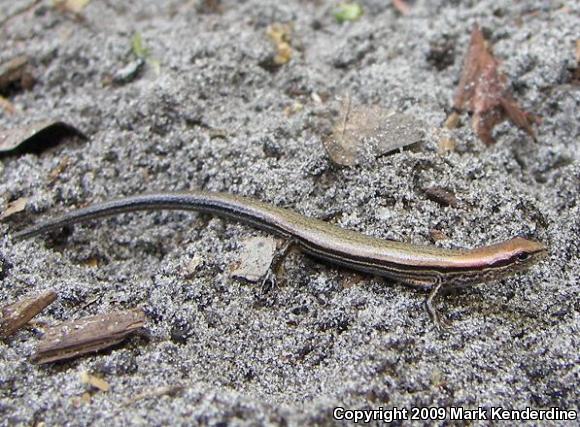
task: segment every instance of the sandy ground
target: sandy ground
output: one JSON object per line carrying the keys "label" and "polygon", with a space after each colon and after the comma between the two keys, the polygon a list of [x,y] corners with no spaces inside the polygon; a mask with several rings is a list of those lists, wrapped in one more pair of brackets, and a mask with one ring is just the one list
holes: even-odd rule
{"label": "sandy ground", "polygon": [[[84,22],[55,10],[47,0],[1,24],[0,63],[20,54],[28,54],[37,83],[32,89],[9,95],[17,114],[0,113],[0,128],[10,128],[50,117],[67,121],[87,134],[89,141],[68,140],[42,153],[1,157],[0,205],[27,196],[27,209],[3,222],[0,252],[5,261],[0,290],[0,305],[11,303],[29,293],[53,288],[60,298],[36,319],[47,324],[123,308],[143,307],[149,318],[150,338],[133,338],[116,349],[58,364],[37,367],[28,361],[42,333],[42,323],[0,344],[0,417],[2,425],[39,423],[79,425],[168,424],[332,424],[334,407],[357,409],[433,407],[578,408],[579,346],[580,209],[579,86],[570,84],[580,11],[575,2],[417,1],[409,16],[401,16],[386,0],[361,1],[365,15],[357,22],[338,24],[332,15],[336,1],[223,1],[221,14],[187,1],[143,1],[115,2],[93,0],[83,12]],[[437,333],[423,309],[424,293],[378,278],[359,276],[294,253],[287,259],[279,288],[265,296],[258,286],[229,277],[246,238],[264,233],[242,225],[193,213],[162,212],[126,215],[78,226],[68,238],[38,238],[13,244],[9,233],[44,216],[118,196],[154,191],[201,189],[251,196],[378,237],[422,244],[432,243],[430,230],[437,229],[447,237],[435,244],[448,248],[471,248],[524,234],[550,246],[549,257],[526,274],[445,296],[438,304],[453,324],[449,333]],[[466,114],[459,129],[443,131],[472,27],[477,21],[485,31],[522,107],[543,118],[536,127],[537,143],[507,122],[495,128],[496,145],[486,146],[475,137]],[[407,113],[423,123],[425,136],[418,148],[384,156],[360,167],[342,168],[331,164],[321,142],[336,116],[337,99],[350,95],[355,102]],[[265,29],[274,22],[292,23],[292,61],[276,69],[270,65],[276,50]],[[111,78],[135,61],[130,38],[137,31],[151,54],[140,75],[125,83],[111,85]],[[456,193],[458,207],[444,207],[428,199],[422,190],[436,184]],[[81,383],[80,374],[86,371],[101,377],[111,386],[108,392],[98,392]],[[454,153],[437,154],[438,141],[447,134],[458,143]],[[30,1],[2,1],[0,17],[15,13]],[[180,394],[155,396],[163,387],[182,386]],[[192,278],[186,271],[193,258],[202,261]],[[67,164],[54,179],[50,171]]]}

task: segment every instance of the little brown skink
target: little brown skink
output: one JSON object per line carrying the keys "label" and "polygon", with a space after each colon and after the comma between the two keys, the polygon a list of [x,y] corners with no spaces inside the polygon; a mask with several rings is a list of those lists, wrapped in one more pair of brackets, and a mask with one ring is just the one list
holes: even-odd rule
{"label": "little brown skink", "polygon": [[405,284],[431,291],[426,304],[429,313],[438,325],[437,313],[432,304],[439,291],[451,288],[469,286],[478,283],[496,280],[528,268],[546,254],[547,248],[540,243],[519,237],[503,242],[469,250],[452,250],[390,241],[369,236],[316,219],[308,218],[293,211],[277,207],[253,199],[222,193],[193,192],[189,193],[166,193],[139,195],[106,202],[75,210],[30,227],[14,234],[14,238],[23,239],[78,222],[125,212],[166,209],[202,211],[226,217],[252,225],[290,240],[304,252],[314,257],[356,270],[384,276]]}

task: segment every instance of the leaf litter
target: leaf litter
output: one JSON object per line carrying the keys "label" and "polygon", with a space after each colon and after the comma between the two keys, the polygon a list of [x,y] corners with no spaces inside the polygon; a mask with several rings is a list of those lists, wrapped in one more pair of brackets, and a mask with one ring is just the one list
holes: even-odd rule
{"label": "leaf litter", "polygon": [[422,140],[424,136],[423,123],[417,120],[413,116],[388,110],[376,105],[353,105],[350,97],[346,97],[342,105],[339,115],[340,119],[336,121],[330,136],[324,139],[323,144],[328,154],[334,163],[344,166],[352,166],[369,163],[376,158],[402,148],[416,143]]}
{"label": "leaf litter", "polygon": [[464,61],[461,78],[454,97],[453,104],[454,109],[458,111],[468,111],[473,113],[472,127],[478,136],[485,144],[490,145],[495,143],[492,133],[495,126],[507,119],[524,131],[535,140],[535,135],[531,125],[533,121],[532,115],[523,111],[511,94],[507,85],[507,77],[499,71],[499,64],[488,47],[482,32],[476,24],[472,30],[469,48]]}

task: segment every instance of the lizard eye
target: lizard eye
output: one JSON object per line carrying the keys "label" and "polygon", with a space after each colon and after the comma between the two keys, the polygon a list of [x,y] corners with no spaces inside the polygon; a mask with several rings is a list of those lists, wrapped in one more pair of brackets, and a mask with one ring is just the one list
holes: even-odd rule
{"label": "lizard eye", "polygon": [[525,252],[522,252],[517,254],[517,259],[520,261],[526,261],[530,256],[531,255]]}

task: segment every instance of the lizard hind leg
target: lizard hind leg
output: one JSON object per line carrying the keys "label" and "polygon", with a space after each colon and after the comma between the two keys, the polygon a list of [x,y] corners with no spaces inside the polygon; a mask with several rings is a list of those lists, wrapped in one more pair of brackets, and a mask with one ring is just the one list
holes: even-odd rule
{"label": "lizard hind leg", "polygon": [[425,306],[428,313],[430,317],[434,323],[436,327],[440,332],[447,329],[451,326],[445,318],[441,318],[438,311],[433,304],[435,300],[441,293],[444,283],[442,279],[438,278],[437,282],[432,286],[431,291],[429,295],[425,301]]}
{"label": "lizard hind leg", "polygon": [[290,238],[286,240],[281,248],[277,250],[272,260],[269,268],[262,281],[262,291],[265,293],[277,287],[277,273],[286,257],[295,246],[297,245],[295,239]]}
{"label": "lizard hind leg", "polygon": [[431,291],[425,301],[425,307],[429,316],[434,323],[437,329],[441,331],[446,329],[449,325],[445,319],[440,317],[438,310],[434,307],[434,302],[439,295],[441,295],[444,283],[442,277],[436,276],[435,280],[432,278],[427,278],[423,279],[419,278],[411,278],[407,277],[400,281],[413,287]]}

